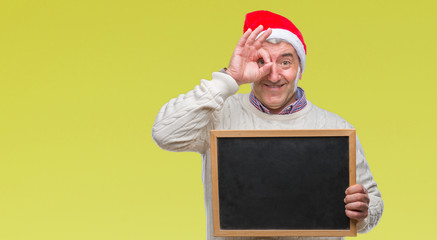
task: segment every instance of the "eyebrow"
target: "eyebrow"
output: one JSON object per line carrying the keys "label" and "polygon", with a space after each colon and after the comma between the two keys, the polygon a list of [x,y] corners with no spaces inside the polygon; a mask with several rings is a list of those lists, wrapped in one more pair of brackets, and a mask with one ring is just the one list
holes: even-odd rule
{"label": "eyebrow", "polygon": [[294,55],[291,53],[285,53],[280,56],[282,57],[290,57],[294,58]]}

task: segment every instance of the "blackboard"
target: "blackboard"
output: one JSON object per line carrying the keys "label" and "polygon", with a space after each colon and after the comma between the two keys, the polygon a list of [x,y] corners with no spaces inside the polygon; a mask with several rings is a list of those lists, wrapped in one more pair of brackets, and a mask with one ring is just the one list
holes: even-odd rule
{"label": "blackboard", "polygon": [[343,201],[346,188],[355,183],[355,129],[336,129],[334,130],[249,130],[241,131],[231,130],[211,131],[211,162],[212,176],[214,232],[215,236],[356,236],[356,226],[345,214],[345,205]]}

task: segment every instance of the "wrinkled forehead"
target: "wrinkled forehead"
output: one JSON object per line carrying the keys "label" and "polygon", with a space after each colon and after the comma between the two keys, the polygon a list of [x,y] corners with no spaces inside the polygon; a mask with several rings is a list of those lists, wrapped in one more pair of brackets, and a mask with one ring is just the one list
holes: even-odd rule
{"label": "wrinkled forehead", "polygon": [[273,43],[266,41],[262,43],[261,48],[265,50],[269,53],[272,58],[281,56],[285,54],[291,54],[293,58],[297,58],[298,60],[298,56],[297,53],[295,49],[290,43],[283,41],[282,41],[278,43]]}

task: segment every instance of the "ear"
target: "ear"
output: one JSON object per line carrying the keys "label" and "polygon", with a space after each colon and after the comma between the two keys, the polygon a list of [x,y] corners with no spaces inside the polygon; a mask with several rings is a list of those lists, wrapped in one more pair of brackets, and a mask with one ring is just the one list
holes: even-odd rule
{"label": "ear", "polygon": [[298,76],[297,76],[300,81],[302,78],[303,71],[302,73],[301,69],[299,64],[298,69],[298,73],[297,71]]}

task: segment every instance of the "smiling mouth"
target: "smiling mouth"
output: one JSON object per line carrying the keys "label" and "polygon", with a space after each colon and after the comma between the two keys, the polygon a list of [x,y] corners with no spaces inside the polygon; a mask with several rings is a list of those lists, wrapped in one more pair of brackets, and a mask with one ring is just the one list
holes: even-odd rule
{"label": "smiling mouth", "polygon": [[285,84],[276,85],[272,85],[264,84],[266,87],[274,89],[278,89],[284,86]]}

